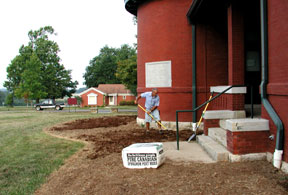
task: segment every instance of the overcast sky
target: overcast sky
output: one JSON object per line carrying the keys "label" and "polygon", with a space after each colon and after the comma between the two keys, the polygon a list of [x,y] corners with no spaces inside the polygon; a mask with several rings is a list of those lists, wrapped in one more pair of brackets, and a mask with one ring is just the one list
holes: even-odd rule
{"label": "overcast sky", "polygon": [[7,75],[6,68],[14,57],[18,54],[19,49],[22,44],[27,45],[29,41],[27,33],[31,30],[37,30],[41,27],[48,26],[52,26],[57,34],[54,39],[58,44],[61,51],[59,55],[65,67],[72,70],[72,79],[79,82],[78,87],[82,87],[84,82],[83,75],[85,71],[85,67],[89,65],[89,61],[94,57],[98,55],[101,48],[106,45],[113,47],[119,47],[123,44],[128,44],[131,46],[137,41],[135,37],[138,28],[133,24],[133,16],[125,10],[124,0],[0,0],[0,88],[2,88]]}

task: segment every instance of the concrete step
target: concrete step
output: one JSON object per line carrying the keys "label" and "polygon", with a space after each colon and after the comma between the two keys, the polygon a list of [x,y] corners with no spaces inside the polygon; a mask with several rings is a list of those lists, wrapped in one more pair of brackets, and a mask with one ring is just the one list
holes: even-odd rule
{"label": "concrete step", "polygon": [[219,123],[220,128],[227,130],[225,129],[227,129],[226,126],[226,119],[222,120],[220,120]]}
{"label": "concrete step", "polygon": [[222,145],[226,148],[227,148],[227,141],[226,130],[222,128],[209,128],[208,131],[208,136],[212,138],[212,139],[216,141]]}
{"label": "concrete step", "polygon": [[221,123],[220,122],[220,126],[224,128],[233,132],[242,131],[262,131],[264,130],[268,131],[269,129],[269,121],[265,119],[257,118],[252,118],[254,119],[248,118],[244,118],[246,119],[227,119],[225,125]]}
{"label": "concrete step", "polygon": [[202,135],[198,136],[197,135],[196,141],[197,139],[197,143],[199,143],[202,148],[206,151],[213,160],[218,161],[229,161],[229,152],[225,147],[218,143],[208,136]]}
{"label": "concrete step", "polygon": [[205,119],[229,119],[244,118],[246,117],[246,113],[245,110],[236,111],[226,110],[209,110],[207,111],[206,111],[203,117]]}

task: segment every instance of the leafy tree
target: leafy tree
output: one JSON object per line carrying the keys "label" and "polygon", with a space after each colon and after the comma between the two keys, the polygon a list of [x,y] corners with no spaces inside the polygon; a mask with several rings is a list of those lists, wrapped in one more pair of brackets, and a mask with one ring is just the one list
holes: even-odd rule
{"label": "leafy tree", "polygon": [[13,107],[14,97],[13,93],[11,93],[6,96],[5,104],[11,107]]}
{"label": "leafy tree", "polygon": [[120,83],[116,78],[115,74],[117,67],[117,61],[116,63],[117,58],[116,56],[117,50],[113,48],[109,48],[107,45],[100,50],[100,54],[92,59],[90,62],[90,66],[86,67],[86,71],[84,75],[85,82],[84,84],[88,87],[96,87],[100,84],[113,84]]}
{"label": "leafy tree", "polygon": [[137,58],[136,53],[135,55],[129,58],[130,59],[123,60],[118,62],[118,66],[116,74],[116,76],[121,82],[123,84],[135,95],[137,95]]}
{"label": "leafy tree", "polygon": [[75,90],[78,83],[77,81],[71,81],[71,70],[66,70],[62,64],[60,64],[60,57],[58,56],[59,48],[58,44],[56,42],[49,40],[49,35],[55,34],[53,29],[50,25],[35,31],[29,31],[28,36],[30,40],[27,46],[22,45],[19,50],[19,54],[13,59],[7,69],[7,80],[4,85],[9,91],[14,93],[18,97],[23,97],[27,99],[34,99],[38,102],[40,98],[51,98],[53,99],[63,97],[66,95],[70,96]]}
{"label": "leafy tree", "polygon": [[82,101],[83,101],[81,96],[75,96],[75,97],[77,100],[77,105],[81,105]]}
{"label": "leafy tree", "polygon": [[42,81],[41,74],[41,62],[35,53],[33,53],[30,58],[30,59],[26,61],[25,66],[25,68],[21,75],[21,79],[20,83],[15,91],[16,98],[17,97],[24,97],[27,103],[29,99],[37,99],[44,98],[47,96],[47,92],[45,92],[45,87],[43,87],[41,81]]}
{"label": "leafy tree", "polygon": [[84,75],[85,82],[84,84],[88,87],[96,87],[100,84],[116,84],[120,83],[120,80],[116,77],[117,65],[118,62],[124,60],[128,59],[132,56],[136,54],[136,50],[128,45],[126,44],[121,46],[121,48],[110,48],[107,46],[103,47],[100,51],[100,54],[92,59],[89,64],[90,65],[86,67],[86,71]]}

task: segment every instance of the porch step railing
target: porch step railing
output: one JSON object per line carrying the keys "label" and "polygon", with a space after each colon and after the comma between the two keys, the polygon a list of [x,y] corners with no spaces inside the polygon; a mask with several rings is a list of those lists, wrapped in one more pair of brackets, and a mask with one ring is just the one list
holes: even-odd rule
{"label": "porch step railing", "polygon": [[[198,110],[207,104],[211,102],[232,88],[237,87],[248,87],[244,85],[232,85],[227,88],[220,93],[208,100],[199,106],[192,110],[176,110],[176,134],[177,146],[177,150],[179,150],[179,134],[178,117],[178,113],[196,112]],[[251,101],[251,118],[255,117],[254,116],[253,101],[253,86],[247,86],[250,87],[251,93],[251,97],[250,95]]]}

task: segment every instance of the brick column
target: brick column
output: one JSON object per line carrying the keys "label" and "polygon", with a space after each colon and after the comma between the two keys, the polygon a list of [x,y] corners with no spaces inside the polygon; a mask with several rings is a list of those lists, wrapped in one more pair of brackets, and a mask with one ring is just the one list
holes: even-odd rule
{"label": "brick column", "polygon": [[[228,85],[240,85],[244,84],[244,75],[245,71],[244,56],[244,19],[243,12],[241,6],[236,3],[231,3],[228,9]],[[231,95],[230,99],[228,102],[232,105],[228,105],[228,107],[237,110],[244,110],[244,96],[235,95]],[[237,106],[234,105],[236,101]]]}

